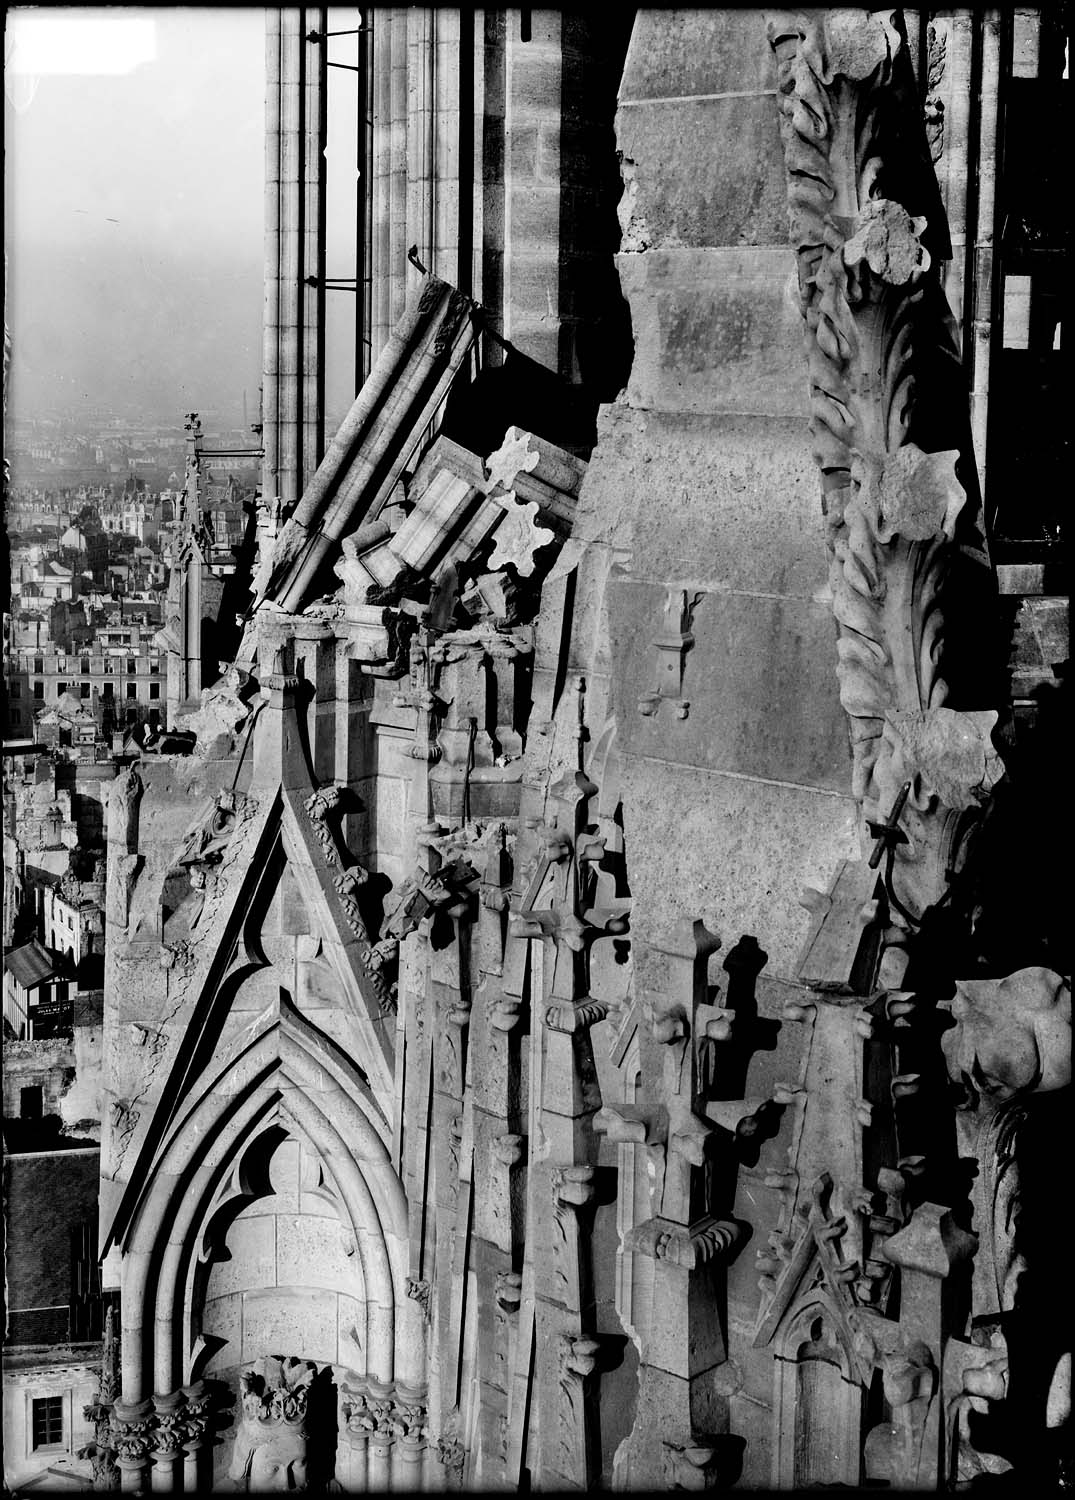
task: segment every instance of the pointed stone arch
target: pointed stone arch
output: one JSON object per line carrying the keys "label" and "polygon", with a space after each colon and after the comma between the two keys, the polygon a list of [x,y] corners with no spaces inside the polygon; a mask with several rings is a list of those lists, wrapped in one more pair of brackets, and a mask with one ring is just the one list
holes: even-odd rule
{"label": "pointed stone arch", "polygon": [[[394,1063],[395,1015],[387,987],[371,957],[371,943],[347,889],[345,862],[318,808],[332,804],[335,788],[316,789],[299,733],[293,691],[273,689],[275,726],[284,748],[276,779],[251,788],[250,804],[256,807],[230,849],[236,876],[228,902],[201,917],[197,957],[189,955],[189,970],[169,983],[177,998],[174,1013],[184,1012],[184,1028],[155,1108],[141,1119],[136,1111],[126,1155],[133,1164],[119,1175],[120,1160],[112,1163],[115,1180],[126,1184],[102,1244],[102,1251],[126,1242],[139,1191],[159,1155],[164,1137],[212,1064],[221,1033],[240,986],[274,963],[263,942],[264,919],[285,876],[295,881],[313,932],[319,936],[327,961],[339,984],[340,1004],[350,1021],[364,1074],[383,1114],[394,1108]],[[161,893],[154,887],[149,906],[159,908]],[[165,948],[166,968],[180,961]]]}
{"label": "pointed stone arch", "polygon": [[842,1300],[835,1294],[822,1266],[814,1260],[801,1280],[799,1297],[785,1311],[771,1337],[774,1355],[773,1488],[794,1490],[835,1485],[857,1488],[860,1483],[861,1439],[869,1375]]}
{"label": "pointed stone arch", "polygon": [[387,1123],[360,1073],[329,1040],[317,1031],[283,1000],[274,1014],[259,1017],[241,1045],[232,1045],[187,1110],[169,1128],[131,1218],[125,1244],[123,1400],[131,1405],[196,1377],[194,1346],[199,1331],[182,1313],[207,1223],[220,1204],[219,1189],[257,1138],[273,1127],[309,1141],[331,1177],[353,1238],[366,1296],[365,1350],[368,1373],[383,1381],[421,1382],[425,1378],[424,1331],[419,1309],[406,1295],[407,1211],[402,1187],[390,1161]]}
{"label": "pointed stone arch", "polygon": [[[170,1488],[186,1423],[209,1421],[208,1377],[234,1389],[245,1361],[264,1357],[315,1358],[340,1393],[350,1381],[423,1403],[427,1380],[425,1311],[407,1292],[409,1210],[395,1165],[394,997],[353,893],[361,878],[331,821],[344,796],[336,785],[316,787],[296,715],[294,679],[273,676],[250,784],[216,879],[197,918],[197,942],[161,946],[167,1013],[161,1017],[167,1064],[158,1083],[144,1069],[127,1136],[110,1160],[116,1207],[104,1217],[103,1249],[115,1251],[122,1301],[123,1387],[114,1422],[127,1487],[139,1485],[152,1447],[155,1488]],[[293,1141],[289,1171],[312,1162],[346,1238],[341,1247],[325,1211],[292,1214],[245,1173],[244,1163]],[[217,1301],[218,1320],[205,1323],[216,1271],[234,1249],[236,1302]],[[323,1247],[333,1268],[321,1279],[304,1276],[303,1244]],[[329,998],[308,995],[309,967],[316,957]],[[155,922],[161,892],[143,891],[144,913]],[[131,958],[146,968],[149,938],[141,937]],[[203,852],[201,820],[191,846]],[[250,1252],[271,1243],[271,1258]]]}

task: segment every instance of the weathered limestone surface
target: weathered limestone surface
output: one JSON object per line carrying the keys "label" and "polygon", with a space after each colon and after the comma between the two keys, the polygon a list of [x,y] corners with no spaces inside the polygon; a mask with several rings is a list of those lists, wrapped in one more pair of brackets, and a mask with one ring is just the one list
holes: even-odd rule
{"label": "weathered limestone surface", "polygon": [[[641,14],[622,79],[617,130],[630,184],[620,211],[626,234],[617,267],[631,307],[636,347],[626,406],[608,413],[584,498],[587,506],[623,507],[634,523],[620,544],[629,550],[606,594],[613,638],[616,721],[625,755],[654,762],[636,766],[624,816],[629,839],[635,804],[639,837],[632,841],[632,880],[664,893],[654,912],[652,932],[690,906],[666,860],[647,878],[647,864],[668,847],[667,838],[640,837],[653,805],[706,809],[707,795],[677,796],[675,766],[701,766],[745,780],[735,788],[712,783],[717,814],[703,838],[676,841],[709,874],[706,910],[723,914],[722,869],[735,867],[737,894],[725,920],[748,932],[753,902],[742,886],[741,850],[791,840],[800,851],[827,829],[829,850],[850,852],[847,794],[847,749],[831,672],[831,618],[824,603],[825,563],[802,417],[806,395],[796,310],[790,299],[783,170],[774,118],[775,80],[757,14],[721,15],[715,42],[708,16]],[[693,613],[681,695],[691,703],[688,719],[641,718],[632,699],[649,688],[651,641],[660,634],[661,591],[674,588],[703,593]],[[761,853],[757,864],[768,909],[793,910],[801,879],[791,857],[781,872]],[[791,916],[789,934],[769,968],[789,974],[805,918]],[[720,142],[759,132],[757,150],[728,152]],[[708,61],[692,63],[683,82],[683,57],[704,51]]]}
{"label": "weathered limestone surface", "polygon": [[[769,959],[764,975],[790,980],[810,921],[797,902],[803,883],[827,884],[831,870],[856,851],[848,740],[832,668],[834,640],[823,541],[805,423],[806,389],[786,227],[786,203],[772,64],[758,14],[639,13],[621,85],[616,137],[624,158],[623,241],[616,265],[631,311],[636,352],[623,403],[603,409],[575,534],[590,544],[579,570],[573,641],[593,629],[588,692],[605,681],[615,724],[632,906],[632,950],[635,992],[675,1003],[661,951],[681,924],[703,918],[729,950],[745,933],[757,937]],[[772,1399],[770,1359],[749,1347],[758,1301],[756,1272],[729,1253],[730,1351],[713,1351],[656,1384],[658,1323],[718,1320],[718,1288],[696,1290],[642,1318],[640,1402],[631,1441],[622,1447],[623,1483],[667,1483],[676,1471],[668,1444],[706,1445],[693,1463],[722,1465],[715,1434],[730,1431],[748,1436],[747,1478],[767,1482],[764,1466],[756,1470],[758,1416]],[[756,1171],[740,1175],[743,1208],[759,1244],[776,1221],[780,1199],[764,1182],[765,1161],[778,1162],[779,1138]],[[741,1087],[746,1096],[767,1098],[783,1073],[765,1051],[755,1053]],[[634,1278],[668,1283],[668,1263],[627,1251]],[[654,1110],[664,1097],[656,1056],[643,1070],[641,1098]],[[795,1075],[801,1038],[781,1036],[782,1068]],[[718,1383],[704,1399],[696,1382],[713,1359]],[[775,1033],[777,1008],[765,1001],[758,1013]],[[707,1211],[693,1199],[686,1223]],[[636,1199],[634,1224],[646,1216]]]}
{"label": "weathered limestone surface", "polygon": [[634,408],[713,415],[762,415],[777,418],[805,410],[799,341],[788,294],[790,276],[786,249],[743,246],[737,242],[729,247],[643,247],[616,257],[622,289],[631,307],[636,356],[628,385],[628,402]]}
{"label": "weathered limestone surface", "polygon": [[[946,240],[903,35],[889,13],[637,12],[615,124],[625,182],[617,269],[632,321],[635,360],[619,398],[602,406],[588,462],[512,413],[484,447],[429,428],[441,396],[463,394],[481,315],[552,371],[582,368],[587,286],[605,296],[583,240],[605,197],[597,34],[585,21],[548,11],[448,15],[375,9],[375,326],[388,351],[262,569],[225,760],[207,703],[189,759],[143,757],[109,792],[109,956],[101,1206],[107,1283],[122,1289],[123,1394],[103,1420],[127,1489],[333,1481],[343,1490],[939,1486],[1005,1472],[1024,1429],[1045,1454],[1065,1419],[1070,1352],[1046,1319],[1045,1139],[1070,1082],[1070,982],[1031,959],[998,976],[982,957],[974,842],[1002,768],[991,738],[1000,712],[946,656],[945,627],[982,604],[959,588],[985,562],[938,265]],[[466,256],[465,169],[439,137],[466,124],[461,50],[470,44],[482,103],[481,300],[399,263],[411,235],[432,237],[435,272]],[[1028,1378],[1027,1343],[1045,1330],[1044,1372]]]}
{"label": "weathered limestone surface", "polygon": [[[652,917],[655,936],[675,913],[687,916],[699,876],[681,890],[662,854],[668,839],[640,835],[655,806],[692,808],[704,823],[709,797],[676,795],[675,766],[707,765],[746,780],[724,791],[708,829],[676,841],[697,866],[708,866],[706,910],[719,912],[725,899],[721,870],[735,868],[740,887],[743,849],[791,838],[803,845],[828,828],[833,847],[847,849],[849,806],[828,794],[848,791],[846,737],[834,706],[829,611],[815,598],[824,590],[824,560],[801,420],[804,387],[798,332],[784,289],[789,275],[778,137],[772,129],[773,94],[759,35],[757,92],[746,95],[741,78],[717,102],[728,118],[700,121],[679,80],[670,98],[658,91],[692,43],[680,30],[700,21],[652,15],[636,27],[622,85],[618,128],[626,156],[635,161],[626,246],[639,219],[653,230],[648,245],[623,250],[617,262],[631,306],[637,347],[628,392],[630,446],[617,419],[612,443],[599,445],[586,496],[590,505],[609,465],[606,506],[620,502],[619,465],[636,476],[625,498],[634,515],[630,552],[609,592],[620,739],[628,758],[654,757],[654,764],[635,766],[624,826],[640,830],[632,845],[632,879],[663,895]],[[646,635],[659,636],[662,588],[704,592],[694,612],[683,686],[691,717],[640,719],[632,698],[650,687]],[[668,170],[668,141],[680,141],[696,163],[720,160],[722,173],[740,173],[712,190],[725,216],[694,213],[687,228],[676,229],[647,172],[691,208],[698,172]],[[779,870],[761,853],[756,864],[773,907],[793,910],[800,880],[795,858]],[[751,127],[760,107],[767,127],[762,151],[728,153],[719,143]],[[761,160],[779,191],[767,216],[753,213]],[[752,902],[746,894],[727,915],[749,932]],[[741,41],[757,15],[723,19]],[[782,947],[786,973],[794,960],[794,932]],[[661,134],[647,143],[645,119]]]}

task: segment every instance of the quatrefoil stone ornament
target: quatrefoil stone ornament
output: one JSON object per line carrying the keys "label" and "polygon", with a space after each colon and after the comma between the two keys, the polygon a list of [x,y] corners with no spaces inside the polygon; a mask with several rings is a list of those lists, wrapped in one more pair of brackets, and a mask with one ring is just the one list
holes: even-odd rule
{"label": "quatrefoil stone ornament", "polygon": [[514,491],[490,497],[504,510],[504,518],[499,522],[495,535],[495,546],[487,564],[492,571],[513,564],[520,576],[528,576],[533,573],[535,552],[554,539],[554,532],[537,524],[538,506],[536,502],[519,503]]}
{"label": "quatrefoil stone ornament", "polygon": [[534,471],[540,460],[539,451],[529,449],[530,435],[513,426],[508,429],[502,447],[488,457],[485,467],[490,486],[507,491],[511,490],[519,473]]}

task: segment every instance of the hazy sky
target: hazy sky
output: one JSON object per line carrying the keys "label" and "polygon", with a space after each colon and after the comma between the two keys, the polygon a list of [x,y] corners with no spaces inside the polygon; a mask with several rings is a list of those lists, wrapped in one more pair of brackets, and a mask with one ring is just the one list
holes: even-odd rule
{"label": "hazy sky", "polygon": [[166,417],[188,409],[217,410],[228,420],[238,420],[245,388],[252,421],[256,416],[261,351],[264,130],[264,10],[27,7],[7,11],[5,41],[7,320],[13,346],[8,402],[14,415],[32,415],[43,407],[131,404]]}

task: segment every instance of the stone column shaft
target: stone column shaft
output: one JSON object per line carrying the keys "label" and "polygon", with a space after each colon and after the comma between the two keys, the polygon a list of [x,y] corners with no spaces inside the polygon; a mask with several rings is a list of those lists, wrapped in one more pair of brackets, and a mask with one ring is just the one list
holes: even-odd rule
{"label": "stone column shaft", "polygon": [[199,1479],[200,1462],[199,1455],[202,1443],[195,1445],[185,1445],[184,1450],[183,1477],[183,1493],[196,1495],[200,1492]]}
{"label": "stone column shaft", "polygon": [[367,1474],[368,1488],[371,1492],[387,1492],[391,1487],[390,1482],[392,1470],[392,1454],[393,1444],[391,1439],[376,1432],[369,1441]]}
{"label": "stone column shaft", "polygon": [[368,1465],[367,1438],[364,1433],[358,1433],[348,1430],[341,1438],[347,1449],[347,1465],[346,1476],[340,1476],[340,1463],[337,1463],[337,1476],[346,1492],[351,1493],[363,1493],[371,1487],[368,1481]]}
{"label": "stone column shaft", "polygon": [[268,14],[267,44],[265,294],[263,397],[264,482],[266,495],[280,496],[286,511],[294,506],[316,468],[324,445],[324,179],[326,42],[308,40],[309,32],[324,33],[327,13],[321,8],[289,8]]}

